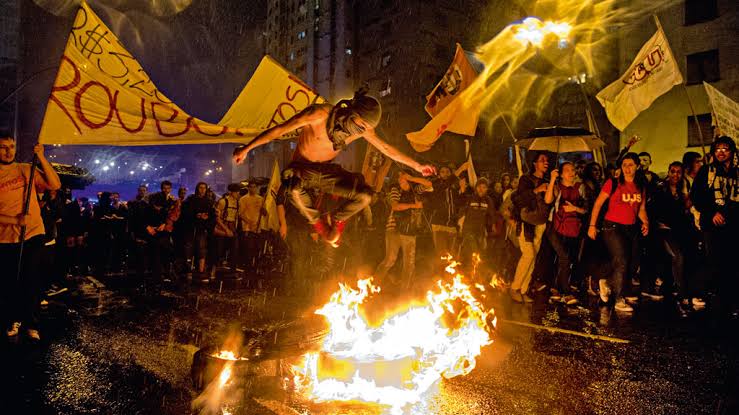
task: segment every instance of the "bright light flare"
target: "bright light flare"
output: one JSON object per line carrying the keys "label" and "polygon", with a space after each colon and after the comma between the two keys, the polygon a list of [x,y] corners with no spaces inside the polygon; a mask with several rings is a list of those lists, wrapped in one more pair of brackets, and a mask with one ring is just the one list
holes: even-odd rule
{"label": "bright light flare", "polygon": [[463,275],[455,274],[449,282],[438,281],[435,289],[427,292],[425,304],[417,306],[409,305],[405,310],[385,317],[379,325],[370,325],[360,312],[360,306],[370,295],[380,293],[380,288],[374,285],[371,278],[358,280],[356,289],[343,284],[316,313],[325,317],[330,325],[330,332],[324,342],[321,353],[310,353],[305,355],[301,366],[293,367],[296,390],[307,398],[320,402],[333,400],[374,402],[397,409],[419,402],[442,377],[450,378],[471,373],[483,347],[492,343],[491,334],[495,326],[493,310],[488,310],[475,298],[474,289],[465,283]]}
{"label": "bright light flare", "polygon": [[528,17],[519,25],[514,29],[514,38],[524,45],[532,44],[537,47],[541,47],[545,38],[550,35],[555,35],[560,42],[564,41],[566,42],[573,27],[569,23],[563,22],[543,21],[534,17]]}

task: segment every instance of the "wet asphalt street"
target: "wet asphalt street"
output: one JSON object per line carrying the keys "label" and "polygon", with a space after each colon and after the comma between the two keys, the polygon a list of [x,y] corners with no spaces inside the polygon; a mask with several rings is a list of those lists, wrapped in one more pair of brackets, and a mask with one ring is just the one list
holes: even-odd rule
{"label": "wet asphalt street", "polygon": [[[681,318],[669,302],[642,302],[632,315],[619,315],[593,300],[577,308],[548,304],[543,296],[533,305],[512,304],[505,295],[497,295],[493,300],[499,321],[493,344],[484,350],[473,373],[445,381],[410,413],[420,414],[739,414],[739,353],[736,321],[718,324],[709,309]],[[200,413],[191,403],[198,395],[192,384],[190,373],[193,354],[204,345],[222,343],[228,333],[244,329],[276,327],[309,315],[321,299],[306,285],[291,285],[300,295],[287,296],[271,284],[221,283],[169,285],[159,294],[141,291],[130,279],[118,276],[97,279],[81,278],[74,281],[71,292],[52,298],[43,313],[42,341],[36,345],[23,338],[0,342],[3,370],[4,413],[51,414],[179,414]],[[226,409],[233,414],[381,414],[385,409],[361,405],[301,402],[277,387],[276,368],[267,368],[250,382],[249,395],[238,395]],[[618,343],[545,330],[544,326],[626,340],[630,343]],[[521,322],[538,325],[522,327]]]}

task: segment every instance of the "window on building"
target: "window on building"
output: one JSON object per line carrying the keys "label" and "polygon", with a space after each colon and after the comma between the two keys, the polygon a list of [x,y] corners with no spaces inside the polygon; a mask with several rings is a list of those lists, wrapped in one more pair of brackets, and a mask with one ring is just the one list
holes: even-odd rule
{"label": "window on building", "polygon": [[346,48],[345,51],[346,55],[352,55],[352,49],[350,48]]}
{"label": "window on building", "polygon": [[685,0],[685,25],[691,25],[709,21],[716,19],[718,16],[717,0]]}
{"label": "window on building", "polygon": [[302,31],[298,33],[297,37],[300,41],[300,39],[304,39],[306,36],[306,32],[304,31]]}
{"label": "window on building", "polygon": [[698,84],[704,81],[709,82],[714,82],[720,80],[719,59],[719,54],[717,49],[687,55],[687,84]]}
{"label": "window on building", "polygon": [[[712,137],[712,131],[711,127],[712,121],[711,113],[697,114],[698,123],[700,126],[700,130],[703,136],[703,140],[706,144],[710,144],[710,137]],[[692,115],[687,117],[688,147],[696,147],[701,146],[701,142],[700,137],[696,123]]]}
{"label": "window on building", "polygon": [[291,61],[295,59],[295,54],[294,52],[290,52],[289,58]]}
{"label": "window on building", "polygon": [[381,67],[386,67],[390,65],[391,61],[391,55],[392,54],[388,53],[384,55],[383,56],[381,60]]}
{"label": "window on building", "polygon": [[315,0],[315,10],[319,10],[320,8],[320,0]]}

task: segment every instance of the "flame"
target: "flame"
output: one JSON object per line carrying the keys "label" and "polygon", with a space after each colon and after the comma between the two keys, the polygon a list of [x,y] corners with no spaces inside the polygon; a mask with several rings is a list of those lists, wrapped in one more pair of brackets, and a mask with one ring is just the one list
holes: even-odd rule
{"label": "flame", "polygon": [[[301,365],[293,367],[295,388],[305,397],[319,402],[332,400],[372,402],[399,408],[418,402],[442,377],[447,378],[468,374],[473,370],[483,347],[492,343],[491,333],[495,325],[493,310],[486,310],[473,294],[473,288],[466,284],[462,275],[456,273],[450,282],[438,281],[435,289],[427,292],[425,304],[418,306],[408,306],[405,310],[386,317],[379,325],[371,326],[360,313],[360,306],[369,296],[380,292],[380,288],[374,285],[371,278],[358,280],[356,289],[344,284],[331,297],[329,301],[314,313],[325,316],[330,326],[330,332],[324,342],[321,352],[305,354]],[[454,273],[454,262],[446,270]]]}
{"label": "flame", "polygon": [[[538,116],[543,116],[550,98],[559,87],[573,82],[586,83],[596,89],[618,77],[615,52],[618,48],[618,34],[628,31],[628,25],[642,24],[653,14],[676,3],[678,0],[660,0],[627,4],[617,0],[516,0],[505,10],[490,8],[491,21],[501,20],[501,13],[512,20],[520,19],[502,28],[498,34],[476,48],[477,57],[484,66],[483,72],[460,94],[466,107],[479,107],[487,109],[484,114],[490,129],[499,119],[514,126],[533,124]],[[527,17],[519,15],[524,11],[532,17]]]}
{"label": "flame", "polygon": [[242,360],[246,360],[245,358],[237,357],[235,353],[231,351],[227,350],[222,350],[217,353],[218,354],[214,354],[211,356],[224,360],[235,361]]}
{"label": "flame", "polygon": [[223,388],[227,384],[231,377],[232,373],[233,361],[228,361],[224,366],[219,376],[219,387]]}

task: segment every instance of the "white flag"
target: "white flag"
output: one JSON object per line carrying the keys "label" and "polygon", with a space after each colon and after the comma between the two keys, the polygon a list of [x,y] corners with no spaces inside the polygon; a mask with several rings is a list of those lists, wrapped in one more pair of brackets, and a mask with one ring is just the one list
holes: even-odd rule
{"label": "white flag", "polygon": [[642,111],[646,109],[660,96],[667,92],[674,86],[682,83],[683,79],[663,31],[659,29],[641,49],[626,73],[619,79],[609,85],[597,94],[597,98],[604,107],[611,123],[620,130],[624,130],[635,117]]}

